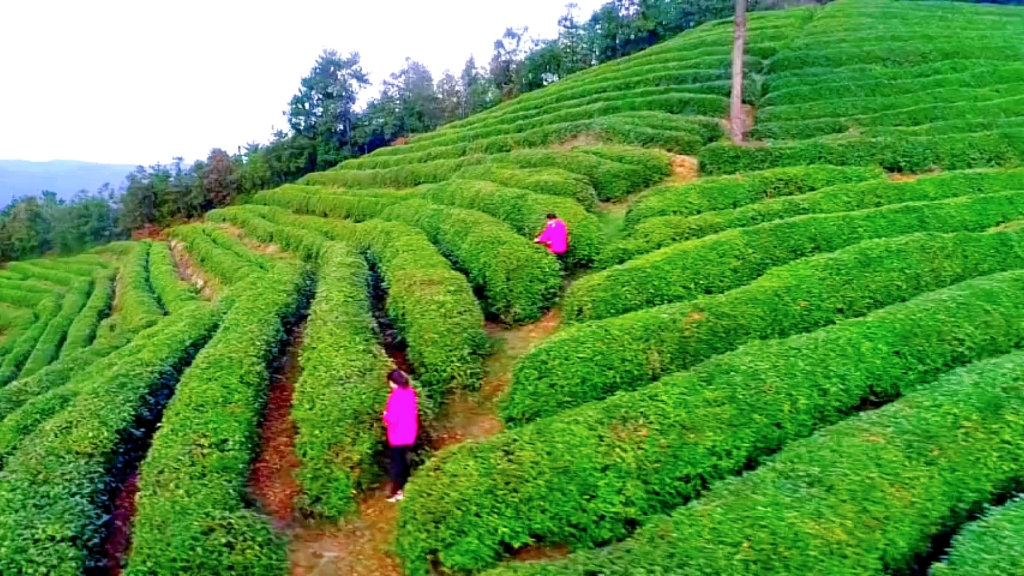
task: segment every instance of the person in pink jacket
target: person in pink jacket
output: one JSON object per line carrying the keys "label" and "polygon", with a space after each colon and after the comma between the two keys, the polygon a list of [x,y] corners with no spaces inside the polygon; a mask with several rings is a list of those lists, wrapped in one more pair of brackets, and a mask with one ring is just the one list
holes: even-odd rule
{"label": "person in pink jacket", "polygon": [[412,387],[406,374],[397,368],[388,374],[388,383],[391,389],[383,416],[383,421],[386,427],[389,450],[389,471],[390,481],[388,502],[395,502],[404,499],[403,488],[410,475],[409,453],[417,438],[418,430],[418,406],[417,393]]}
{"label": "person in pink jacket", "polygon": [[553,213],[547,214],[547,225],[540,235],[535,239],[535,243],[543,244],[553,255],[561,256],[567,251],[568,245],[568,234],[566,224]]}

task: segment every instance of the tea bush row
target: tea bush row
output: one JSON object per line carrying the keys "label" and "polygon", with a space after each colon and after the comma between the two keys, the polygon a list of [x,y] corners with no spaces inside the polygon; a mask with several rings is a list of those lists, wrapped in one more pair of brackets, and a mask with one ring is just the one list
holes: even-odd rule
{"label": "tea bush row", "polygon": [[829,252],[873,238],[893,237],[916,232],[980,231],[1024,216],[1024,190],[954,198],[940,201],[907,203],[853,212],[803,216],[747,228],[735,229],[699,239],[673,245],[579,280],[567,292],[563,300],[563,317],[570,322],[605,318],[662,304],[691,300],[701,295],[721,293],[748,283],[773,267],[818,253]]}
{"label": "tea bush row", "polygon": [[479,443],[464,444],[442,453],[414,474],[400,511],[397,550],[410,575],[426,574],[431,557],[450,570],[479,569],[493,564],[508,550],[532,544],[567,543],[579,549],[620,540],[653,515],[663,513],[698,496],[710,484],[752,466],[788,443],[841,420],[867,400],[884,401],[927,383],[952,368],[1008,352],[1024,343],[1024,272],[1014,271],[972,280],[811,333],[778,340],[754,342],[638,390],[573,409]]}
{"label": "tea bush row", "polygon": [[[942,563],[934,564],[932,573],[936,576],[1001,576],[1021,573],[1024,569],[1024,555],[1019,544],[1024,538],[1024,499],[1019,498],[1003,506],[993,509],[980,520],[970,524],[955,536],[947,558]],[[1012,405],[1010,401],[1002,400],[1007,405]]]}
{"label": "tea bush row", "polygon": [[101,321],[108,316],[111,309],[116,275],[116,269],[104,269],[96,273],[93,282],[92,292],[80,313],[74,320],[67,331],[65,340],[59,356],[63,358],[89,346],[95,338],[97,330]]}

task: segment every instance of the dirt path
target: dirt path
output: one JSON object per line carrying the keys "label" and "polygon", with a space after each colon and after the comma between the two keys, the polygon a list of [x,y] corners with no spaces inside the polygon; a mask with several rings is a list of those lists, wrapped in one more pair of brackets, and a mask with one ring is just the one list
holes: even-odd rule
{"label": "dirt path", "polygon": [[[401,576],[402,572],[397,560],[390,554],[389,547],[393,541],[398,517],[398,506],[386,501],[386,494],[382,488],[362,498],[357,516],[340,525],[308,524],[293,529],[291,549],[292,576]],[[560,325],[560,313],[556,310],[550,312],[536,323],[511,329],[494,323],[487,323],[486,330],[494,343],[495,351],[485,362],[486,374],[479,391],[459,393],[444,406],[436,419],[424,426],[433,451],[467,441],[484,439],[502,431],[503,425],[496,413],[498,399],[511,382],[511,372],[516,359],[530,350],[533,345],[553,333]],[[549,552],[539,551],[542,556]]]}
{"label": "dirt path", "polygon": [[207,276],[188,253],[185,245],[181,241],[173,240],[169,243],[172,257],[176,264],[178,276],[181,280],[194,286],[200,293],[201,297],[207,300],[215,300],[220,285]]}
{"label": "dirt path", "polygon": [[272,374],[267,403],[261,428],[261,450],[251,469],[249,484],[250,490],[266,513],[270,515],[279,529],[291,525],[295,518],[295,500],[302,491],[294,475],[300,464],[295,451],[296,426],[291,417],[292,401],[295,385],[302,371],[299,359],[305,328],[305,321],[293,327],[288,336],[288,348]]}

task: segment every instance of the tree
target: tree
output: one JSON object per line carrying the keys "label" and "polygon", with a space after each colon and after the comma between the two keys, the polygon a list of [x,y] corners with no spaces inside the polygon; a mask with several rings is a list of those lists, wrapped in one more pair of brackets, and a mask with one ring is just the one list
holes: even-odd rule
{"label": "tree", "polygon": [[494,44],[494,52],[490,64],[489,73],[494,85],[503,99],[510,99],[521,93],[520,84],[522,72],[520,64],[524,59],[524,54],[529,52],[524,42],[528,42],[526,35],[528,28],[515,29],[510,27],[505,32]]}
{"label": "tree", "polygon": [[499,96],[493,85],[486,76],[486,72],[482,71],[477,67],[475,60],[472,56],[466,61],[460,80],[463,100],[461,116],[466,117],[491,107],[497,103]]}
{"label": "tree", "polygon": [[288,118],[290,128],[297,134],[309,139],[327,143],[327,153],[335,153],[351,145],[351,136],[355,113],[354,108],[360,92],[371,84],[360,64],[359,52],[354,52],[343,58],[335,50],[325,50],[307,76],[301,80],[299,92],[291,100],[289,110],[285,113]]}
{"label": "tree", "polygon": [[738,144],[743,142],[745,125],[743,105],[744,56],[747,31],[746,16],[747,0],[735,0],[734,42],[732,60],[732,79],[730,109],[730,135],[733,142]]}
{"label": "tree", "polygon": [[445,124],[464,117],[463,112],[463,104],[464,98],[460,81],[447,69],[441,78],[437,83],[436,91],[439,102],[439,106],[441,114],[441,124]]}
{"label": "tree", "polygon": [[202,184],[205,195],[212,202],[213,206],[225,206],[230,204],[237,196],[239,192],[239,180],[234,163],[229,155],[219,148],[215,148],[211,152],[201,173]]}
{"label": "tree", "polygon": [[436,93],[432,75],[425,65],[407,58],[404,68],[391,75],[390,80],[384,83],[384,89],[397,98],[399,104],[403,134],[420,133],[432,130],[440,125],[442,121],[441,101]]}

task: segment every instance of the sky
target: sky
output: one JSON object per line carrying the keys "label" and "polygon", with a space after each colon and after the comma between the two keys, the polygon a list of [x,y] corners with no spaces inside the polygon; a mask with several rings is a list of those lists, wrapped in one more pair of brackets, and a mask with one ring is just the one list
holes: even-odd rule
{"label": "sky", "polygon": [[[181,156],[188,162],[205,157],[214,146],[233,152],[246,142],[267,142],[273,129],[288,126],[282,112],[321,52],[327,48],[360,52],[364,68],[378,85],[410,57],[427,65],[437,79],[446,68],[458,74],[471,52],[482,65],[489,60],[494,41],[510,26],[529,26],[532,37],[554,38],[566,0],[307,0],[300,2],[217,0],[130,0],[0,0],[0,159],[43,161],[56,159],[147,165]],[[584,18],[606,0],[575,0]]]}

